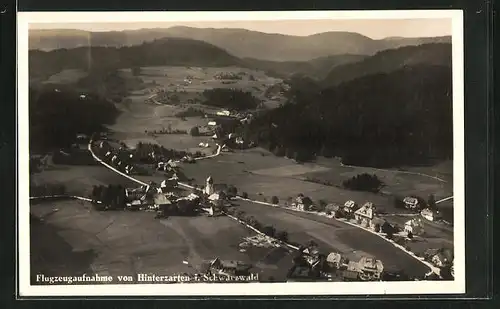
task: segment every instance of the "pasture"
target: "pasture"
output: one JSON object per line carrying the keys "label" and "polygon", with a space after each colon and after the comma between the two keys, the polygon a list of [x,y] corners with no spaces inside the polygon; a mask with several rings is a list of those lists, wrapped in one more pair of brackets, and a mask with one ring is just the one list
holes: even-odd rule
{"label": "pasture", "polygon": [[193,165],[183,165],[184,171],[189,177],[194,177],[199,184],[203,184],[206,178],[211,175],[216,183],[223,183],[236,186],[240,193],[247,192],[250,198],[260,200],[266,198],[269,202],[272,196],[276,196],[282,201],[286,200],[291,197],[295,197],[300,193],[310,197],[314,202],[321,199],[339,204],[351,199],[361,203],[368,201],[375,203],[380,208],[384,208],[390,203],[388,197],[366,192],[345,190],[337,187],[327,186],[302,180],[299,174],[324,168],[315,164],[296,165],[292,160],[276,157],[264,151],[257,149],[246,151],[224,154],[212,159],[200,161]]}
{"label": "pasture", "polygon": [[434,194],[437,200],[453,195],[453,182],[452,171],[450,164],[441,164],[435,167],[419,168],[406,168],[401,170],[391,169],[381,169],[366,167],[362,167],[344,166],[336,159],[318,158],[316,164],[329,168],[329,170],[309,173],[303,175],[304,178],[313,178],[331,182],[332,184],[339,185],[345,180],[362,173],[375,174],[386,186],[382,188],[382,192],[389,195],[395,195],[402,196],[417,195],[426,199],[430,194]]}

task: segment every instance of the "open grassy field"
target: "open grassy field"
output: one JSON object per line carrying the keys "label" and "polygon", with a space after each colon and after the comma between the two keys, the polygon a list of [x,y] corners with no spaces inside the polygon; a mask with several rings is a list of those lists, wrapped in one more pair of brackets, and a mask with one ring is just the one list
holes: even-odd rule
{"label": "open grassy field", "polygon": [[[335,184],[341,184],[343,180],[350,178],[358,174],[367,173],[376,175],[387,185],[381,190],[387,194],[405,196],[416,194],[426,199],[429,194],[434,194],[437,200],[453,195],[453,185],[452,168],[451,164],[446,163],[433,167],[405,168],[401,170],[391,169],[378,169],[367,167],[358,167],[344,166],[336,159],[319,158],[316,163],[329,169],[328,171],[321,171],[304,174],[303,177],[307,177],[330,181]],[[420,175],[411,173],[420,173]]]}
{"label": "open grassy field", "polygon": [[[254,262],[244,253],[239,252],[238,245],[245,237],[251,235],[249,230],[226,217],[212,218],[201,216],[192,218],[188,217],[173,217],[163,220],[156,220],[153,213],[141,212],[98,212],[93,210],[91,205],[84,202],[67,201],[33,205],[30,212],[36,217],[44,219],[44,224],[54,230],[52,235],[58,238],[60,242],[53,242],[46,238],[46,243],[32,242],[32,256],[35,262],[45,258],[42,253],[51,251],[54,256],[61,249],[58,243],[64,241],[73,253],[92,252],[92,258],[87,258],[88,267],[75,267],[73,275],[88,268],[100,275],[135,275],[139,273],[154,273],[160,275],[168,275],[185,272],[190,273],[197,272],[204,262],[216,257]],[[54,269],[46,269],[51,273],[57,273],[63,266],[71,263],[67,262],[60,265],[54,265]],[[188,261],[190,265],[185,265],[182,261]],[[267,253],[261,252],[263,258]],[[44,266],[50,268],[50,264]]]}
{"label": "open grassy field", "polygon": [[[390,213],[398,213],[402,211],[394,207],[391,195],[405,196],[410,195],[417,195],[426,199],[430,193],[435,194],[436,200],[452,195],[452,185],[428,177],[388,170],[387,171],[371,170],[361,167],[346,167],[332,163],[333,159],[326,161],[321,159],[314,163],[297,164],[293,161],[285,158],[276,157],[266,151],[257,148],[222,155],[216,158],[185,167],[186,174],[202,183],[210,174],[216,182],[236,185],[240,192],[247,192],[251,198],[262,200],[265,196],[269,201],[272,196],[277,196],[281,201],[296,196],[301,193],[317,201],[324,198],[327,202],[342,203],[351,199],[359,203],[370,201],[374,203],[378,209]],[[387,185],[383,188],[384,194],[377,194],[368,192],[347,190],[341,187],[341,182],[353,176],[365,172],[376,173]],[[311,178],[329,181],[333,186],[320,184],[306,180]],[[441,206],[446,207],[443,203]]]}
{"label": "open grassy field", "polygon": [[64,184],[68,192],[84,196],[88,196],[94,185],[120,184],[124,186],[136,186],[136,184],[128,179],[114,173],[102,166],[76,166],[54,165],[40,173],[35,174],[31,176],[30,182],[35,185],[41,185],[45,183],[56,184]]}
{"label": "open grassy field", "polygon": [[[290,197],[296,197],[300,192],[316,201],[323,199],[329,202],[342,203],[351,199],[361,203],[368,201],[375,203],[380,208],[386,208],[390,202],[388,197],[367,192],[351,191],[301,180],[300,175],[310,170],[324,169],[320,165],[312,164],[297,165],[292,160],[276,157],[263,151],[254,150],[224,154],[212,159],[198,162],[192,165],[183,165],[184,171],[190,177],[195,178],[198,183],[202,183],[210,174],[216,183],[234,184],[240,192],[247,192],[250,198],[261,200],[265,197],[269,201],[273,195],[284,201]],[[263,157],[260,153],[265,153]]]}
{"label": "open grassy field", "polygon": [[82,78],[88,75],[88,73],[83,71],[84,70],[76,69],[67,69],[60,72],[49,77],[44,83],[63,84],[71,84],[75,83]]}
{"label": "open grassy field", "polygon": [[390,270],[404,270],[411,275],[422,275],[429,271],[427,267],[416,260],[379,237],[357,228],[329,218],[316,216],[311,214],[293,212],[286,210],[238,200],[236,208],[243,211],[248,215],[254,216],[258,221],[265,225],[272,225],[279,230],[287,230],[290,241],[306,244],[312,239],[317,243],[322,251],[328,253],[333,251],[341,253],[351,260],[356,260],[363,256],[373,256],[383,261],[385,269]]}

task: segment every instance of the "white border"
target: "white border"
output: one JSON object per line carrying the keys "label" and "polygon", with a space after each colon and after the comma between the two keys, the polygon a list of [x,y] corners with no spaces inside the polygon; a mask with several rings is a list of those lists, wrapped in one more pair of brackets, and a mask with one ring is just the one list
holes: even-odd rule
{"label": "white border", "polygon": [[[18,165],[18,261],[19,276],[17,279],[19,296],[210,296],[224,296],[325,295],[339,295],[434,294],[465,293],[465,208],[464,111],[463,11],[459,10],[399,10],[395,11],[298,11],[276,12],[94,12],[19,12],[17,41],[18,53],[18,161],[23,163]],[[221,284],[170,284],[166,286],[160,284],[148,285],[139,284],[123,285],[77,286],[73,285],[59,286],[30,286],[29,205],[29,179],[28,162],[29,158],[28,95],[28,28],[30,23],[143,22],[213,21],[270,20],[352,19],[435,19],[448,18],[452,20],[453,93],[454,157],[454,221],[455,281],[386,282],[276,283]]]}

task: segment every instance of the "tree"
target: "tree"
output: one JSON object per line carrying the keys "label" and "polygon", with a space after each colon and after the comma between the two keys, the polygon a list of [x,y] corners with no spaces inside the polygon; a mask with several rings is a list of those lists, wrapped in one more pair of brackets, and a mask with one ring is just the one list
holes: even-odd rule
{"label": "tree", "polygon": [[287,242],[288,240],[288,233],[285,231],[281,231],[277,233],[276,232],[276,237],[279,241],[280,240],[284,242]]}
{"label": "tree", "polygon": [[227,191],[228,195],[233,197],[236,196],[238,191],[236,187],[232,185],[230,185],[227,189]]}
{"label": "tree", "polygon": [[242,198],[248,199],[248,193],[247,192],[243,192],[242,194]]}
{"label": "tree", "polygon": [[276,229],[272,226],[266,226],[264,227],[262,232],[266,235],[272,237],[274,237],[276,232]]}
{"label": "tree", "polygon": [[279,200],[277,196],[273,196],[271,200],[272,204],[273,204],[277,205],[279,202]]}
{"label": "tree", "polygon": [[386,221],[382,224],[381,229],[381,231],[387,235],[387,238],[392,239],[393,235],[395,231],[394,227]]}
{"label": "tree", "polygon": [[435,209],[437,208],[437,204],[436,203],[434,194],[430,194],[428,198],[428,207],[431,209]]}
{"label": "tree", "polygon": [[327,205],[327,202],[324,200],[322,199],[318,201],[317,207],[319,212],[321,212],[325,210]]}
{"label": "tree", "polygon": [[413,234],[410,230],[407,235],[407,236],[409,239],[413,239]]}

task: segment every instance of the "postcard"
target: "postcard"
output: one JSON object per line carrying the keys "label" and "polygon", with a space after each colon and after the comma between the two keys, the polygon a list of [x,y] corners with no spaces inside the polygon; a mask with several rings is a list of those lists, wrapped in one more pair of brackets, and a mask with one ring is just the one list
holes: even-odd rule
{"label": "postcard", "polygon": [[18,295],[22,296],[183,296],[406,295],[465,293],[464,103],[463,16],[460,10],[406,10],[394,11],[185,12],[20,12],[18,18]]}

